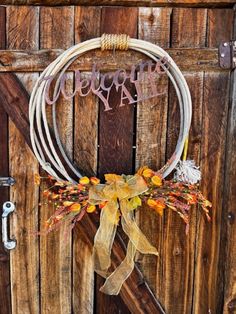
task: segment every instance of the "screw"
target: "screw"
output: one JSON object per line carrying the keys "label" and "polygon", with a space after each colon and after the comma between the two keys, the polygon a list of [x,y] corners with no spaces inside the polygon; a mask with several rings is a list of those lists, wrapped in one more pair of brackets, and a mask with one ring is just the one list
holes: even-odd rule
{"label": "screw", "polygon": [[224,58],[225,56],[225,54],[223,53],[221,53],[221,57]]}
{"label": "screw", "polygon": [[10,208],[11,207],[11,203],[8,202],[6,205],[7,208]]}
{"label": "screw", "polygon": [[226,47],[228,46],[228,43],[226,42],[222,45]]}

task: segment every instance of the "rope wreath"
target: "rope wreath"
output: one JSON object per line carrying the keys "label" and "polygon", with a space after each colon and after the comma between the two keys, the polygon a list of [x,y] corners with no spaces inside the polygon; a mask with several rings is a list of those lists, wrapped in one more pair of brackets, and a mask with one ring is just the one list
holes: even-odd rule
{"label": "rope wreath", "polygon": [[[100,209],[100,225],[94,240],[94,249],[95,271],[107,279],[100,291],[110,294],[118,294],[122,285],[133,269],[134,265],[134,257],[136,249],[145,254],[158,254],[156,250],[149,242],[135,222],[134,211],[144,203],[161,215],[166,207],[175,211],[189,224],[189,211],[191,204],[199,204],[209,219],[207,207],[212,206],[202,195],[194,184],[200,179],[200,173],[193,161],[185,161],[187,155],[188,137],[192,114],[192,106],[190,92],[184,77],[178,67],[168,53],[161,48],[151,43],[141,40],[130,38],[126,34],[119,35],[105,34],[101,37],[85,41],[70,48],[63,53],[42,72],[32,92],[29,105],[30,133],[33,151],[43,169],[50,175],[51,187],[45,191],[45,196],[56,205],[56,213],[47,220],[47,232],[58,226],[65,220],[69,220],[72,226],[83,217],[84,213],[90,213]],[[52,104],[53,131],[55,136],[57,145],[65,161],[61,160],[54,145],[50,131],[46,111],[46,103],[47,77],[57,75],[54,91],[54,96],[58,93],[60,79],[76,58],[93,49],[109,50],[116,49],[124,50],[131,49],[142,53],[156,62],[164,58],[168,59],[168,68],[165,64],[161,65],[167,74],[175,89],[179,104],[180,114],[180,130],[176,147],[171,157],[160,170],[154,171],[145,166],[138,170],[135,175],[123,175],[109,174],[105,175],[106,183],[100,185],[100,180],[95,177],[90,178],[84,177],[67,156],[61,142],[58,130],[56,115],[56,103]],[[109,275],[109,268],[111,263],[110,256],[118,222],[121,221],[122,228],[129,238],[127,249],[127,254],[123,262]],[[163,180],[176,168],[175,180]],[[64,166],[65,162],[79,180],[72,178]],[[184,150],[184,161],[179,161]],[[41,178],[37,177],[35,181],[39,182]]]}

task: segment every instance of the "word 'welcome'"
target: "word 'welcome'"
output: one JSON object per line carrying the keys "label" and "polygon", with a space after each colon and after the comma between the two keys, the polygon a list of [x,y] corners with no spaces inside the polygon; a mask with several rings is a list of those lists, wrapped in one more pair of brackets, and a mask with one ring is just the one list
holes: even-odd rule
{"label": "word 'welcome'", "polygon": [[[125,102],[131,104],[165,94],[167,91],[161,91],[157,82],[157,78],[166,73],[169,67],[168,59],[162,58],[155,63],[152,61],[143,61],[136,65],[132,65],[130,72],[123,69],[118,69],[116,72],[102,73],[98,70],[96,64],[93,65],[91,74],[87,78],[78,70],[75,71],[75,83],[73,92],[69,93],[66,89],[66,81],[69,79],[65,72],[57,79],[56,87],[57,87],[53,94],[53,97],[50,97],[50,87],[56,76],[49,76],[44,78],[43,80],[47,80],[46,89],[46,102],[51,105],[55,103],[61,94],[63,95],[65,99],[71,99],[77,94],[83,97],[87,96],[90,92],[98,96],[103,103],[106,111],[113,109],[109,106],[109,98],[112,86],[118,92],[120,93],[120,106],[124,106]],[[149,87],[148,94],[144,94],[142,85],[144,78]],[[136,94],[132,96],[129,90],[135,86]],[[127,83],[129,83],[129,88],[127,88]]]}

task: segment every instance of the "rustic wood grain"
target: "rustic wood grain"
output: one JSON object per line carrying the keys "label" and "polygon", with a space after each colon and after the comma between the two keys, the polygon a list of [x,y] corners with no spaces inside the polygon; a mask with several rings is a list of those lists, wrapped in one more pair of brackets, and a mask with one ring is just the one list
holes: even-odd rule
{"label": "rustic wood grain", "polygon": [[[156,79],[157,88],[166,93],[162,96],[156,97],[152,99],[141,102],[137,104],[136,141],[136,159],[135,163],[136,169],[142,166],[147,165],[155,170],[160,169],[165,162],[167,115],[168,101],[168,80],[166,75]],[[138,213],[137,219],[141,228],[150,241],[154,244],[160,254],[158,258],[154,256],[148,255],[137,254],[137,262],[148,281],[158,299],[161,294],[162,285],[159,284],[160,275],[163,261],[161,251],[162,245],[163,219],[154,212],[149,210],[147,207],[142,207]],[[170,21],[172,9],[166,8],[139,8],[139,22],[138,26],[139,32],[139,39],[147,40],[164,48],[169,47],[170,37]],[[150,89],[148,77],[142,84],[143,93],[147,94]]]}
{"label": "rustic wood grain", "polygon": [[[96,175],[97,169],[97,156],[98,134],[98,98],[93,95],[90,95],[86,97],[79,97],[78,94],[75,98],[74,140],[74,158],[76,165],[77,163],[86,175]],[[78,223],[74,228],[73,237],[73,309],[74,313],[85,313],[89,314],[95,311],[94,304],[94,273],[92,253],[92,246],[83,234],[82,226]],[[100,32],[100,8],[88,7],[75,7],[75,44],[88,39],[98,37]],[[84,74],[89,75],[89,71]],[[94,18],[91,20],[91,15]]]}
{"label": "rustic wood grain", "polygon": [[[104,111],[104,107],[102,103],[100,103],[99,112],[99,148],[98,171],[99,176],[102,178],[105,173],[115,173],[119,174],[124,173],[128,174],[132,173],[133,151],[133,133],[134,107],[131,105],[120,107],[120,91],[116,92],[114,88],[112,88],[110,94],[109,101],[112,109],[109,111]],[[137,8],[108,8],[102,8],[101,17],[101,24],[100,33],[125,33],[132,37],[136,37],[137,33]],[[100,276],[96,276],[96,309],[97,313],[103,313],[116,312],[129,313],[128,309],[125,306],[120,297],[108,296],[103,294],[98,290],[104,281]],[[109,84],[108,80],[105,84]],[[124,21],[129,21],[128,24]]]}
{"label": "rustic wood grain", "polygon": [[225,267],[224,296],[224,313],[227,314],[235,313],[236,309],[236,283],[235,278],[236,266],[236,262],[235,258],[236,254],[236,249],[235,245],[236,237],[235,225],[236,207],[236,179],[236,136],[235,138],[236,127],[236,71],[234,70],[231,76],[231,101],[229,111],[228,132],[227,136],[226,157],[226,170],[225,175],[226,175],[224,187],[224,205],[226,209],[225,212],[224,217],[226,221],[224,228],[225,228],[227,224],[227,237],[226,254],[224,255]]}
{"label": "rustic wood grain", "polygon": [[[107,172],[122,173],[132,173],[132,159],[133,154],[132,150],[133,142],[133,123],[134,107],[127,105],[119,108],[120,102],[120,95],[112,88],[109,99],[112,110],[104,112],[104,106],[101,105],[99,116],[99,158],[98,171],[100,176]],[[101,33],[125,33],[132,37],[136,37],[137,17],[137,9],[133,8],[102,8],[101,25]],[[129,24],[123,22],[127,19],[129,19]]]}
{"label": "rustic wood grain", "polygon": [[196,47],[200,48],[205,47],[206,37],[206,21],[207,9],[174,9],[172,17],[173,20],[172,25],[172,34],[171,47],[175,48]]}
{"label": "rustic wood grain", "polygon": [[58,0],[1,0],[1,4],[4,5],[8,4],[9,5],[41,5],[45,6],[72,5],[101,6],[101,5],[106,6],[106,5],[113,6],[157,6],[177,6],[198,7],[230,7],[232,8],[234,4],[234,0],[175,0],[170,1],[165,0],[107,0],[93,0],[89,1],[83,0],[64,0],[66,1]]}
{"label": "rustic wood grain", "polygon": [[[236,284],[235,279],[236,265],[235,261],[236,251],[235,243],[236,237],[235,218],[236,214],[236,179],[236,138],[235,136],[236,132],[236,69],[231,74],[231,83],[230,100],[228,116],[227,136],[226,153],[225,181],[224,186],[224,192],[223,203],[226,209],[223,216],[224,220],[224,224],[223,228],[225,231],[225,236],[226,242],[221,243],[226,246],[223,250],[225,263],[224,274],[224,302],[223,313],[228,314],[234,313],[236,310]],[[232,38],[236,39],[236,19],[235,12],[234,10]]]}
{"label": "rustic wood grain", "polygon": [[[3,314],[7,314],[11,312],[11,302],[10,279],[10,274],[9,251],[5,250],[3,245],[1,235],[0,237],[0,279],[1,277],[0,286],[0,298],[1,310]],[[0,104],[0,123],[1,127],[0,138],[0,176],[9,176],[8,148],[8,118],[7,114],[4,109]],[[6,48],[6,11],[4,7],[0,7],[0,49]],[[5,187],[1,187],[0,200],[0,206],[1,208],[0,213],[2,213],[2,205],[4,202],[9,200],[9,188]],[[2,225],[0,222],[0,227],[2,230]]]}
{"label": "rustic wood grain", "polygon": [[[69,225],[65,224],[57,232],[53,232],[40,238],[40,251],[41,273],[41,309],[42,313],[71,313],[72,285],[72,238],[71,233],[67,231]],[[56,48],[68,49],[74,42],[74,31],[73,27],[74,15],[73,7],[49,8],[42,7],[40,10],[40,48]],[[73,103],[64,99],[60,99],[57,103],[57,118],[59,131],[62,142],[69,158],[72,158],[73,152]],[[40,215],[41,229],[44,229],[44,223],[56,209],[48,204],[44,205],[42,193],[41,195],[41,202]],[[70,81],[67,87],[70,91],[73,84],[73,76],[68,72],[68,78]],[[47,115],[50,117],[50,113]]]}
{"label": "rustic wood grain", "polygon": [[[222,312],[223,306],[224,273],[225,263],[224,254],[225,240],[224,215],[223,193],[224,175],[225,149],[226,130],[229,96],[229,74],[211,73],[206,72],[204,76],[203,120],[202,146],[201,159],[202,161],[201,166],[203,174],[202,189],[204,193],[213,203],[212,218],[212,223],[207,225],[200,219],[197,232],[196,259],[196,263],[193,310],[197,312],[199,311]],[[232,28],[233,24],[227,22],[233,11],[223,10],[210,10],[208,13],[208,37],[207,42],[210,47],[216,47],[220,41],[229,39],[229,34],[232,34]],[[224,35],[221,28],[225,21]],[[199,282],[204,283],[202,286]]]}
{"label": "rustic wood grain", "polygon": [[[16,51],[2,50],[0,56],[0,72],[29,72],[42,71],[63,52],[63,50],[57,49],[45,49],[37,51]],[[95,62],[98,68],[107,71],[117,70],[119,68],[129,69],[133,64],[137,64],[143,60],[149,60],[146,56],[140,53],[129,51],[125,52],[117,51],[115,60],[110,52],[102,52],[99,50],[95,50],[79,57],[72,65],[69,69],[72,70],[91,71],[92,66]],[[175,61],[182,71],[201,71],[205,70],[210,71],[226,71],[219,67],[218,56],[218,49],[179,48],[167,48],[166,50]],[[139,30],[142,32],[145,30],[141,29]],[[144,36],[148,35],[143,33]]]}
{"label": "rustic wood grain", "polygon": [[[12,313],[39,313],[39,257],[38,238],[30,234],[38,229],[38,187],[34,185],[34,174],[38,172],[38,164],[29,148],[26,144],[24,138],[16,127],[12,121],[9,122],[9,149],[10,171],[11,175],[15,178],[16,184],[11,189],[10,198],[16,205],[16,210],[13,214],[13,219],[11,223],[11,232],[18,242],[15,250],[11,251],[11,281],[12,303]],[[15,7],[7,7],[7,47],[10,49],[38,49],[38,9],[26,7],[19,8]],[[19,77],[30,93],[37,78],[37,74],[27,75],[20,74]],[[14,90],[14,85],[11,85],[11,89]]]}
{"label": "rustic wood grain", "polygon": [[[192,307],[192,296],[194,284],[194,273],[196,232],[197,218],[196,209],[193,209],[193,213],[191,219],[189,234],[185,235],[185,225],[174,212],[168,211],[165,216],[165,222],[163,240],[163,257],[164,262],[160,280],[163,284],[161,297],[168,313],[191,313]],[[174,9],[172,19],[172,29],[171,46],[176,48],[189,47],[204,47],[206,39],[206,31],[207,13],[206,9],[178,9]],[[193,105],[193,118],[190,133],[189,153],[187,157],[193,159],[199,164],[201,137],[202,103],[203,98],[203,73],[196,73],[184,72],[185,76],[190,89]],[[178,101],[172,85],[170,85],[167,138],[167,159],[171,156],[176,145],[179,131],[179,114]]]}
{"label": "rustic wood grain", "polygon": [[[206,73],[204,77],[203,119],[202,148],[201,157],[202,161],[201,166],[203,178],[201,189],[206,197],[211,200],[213,205],[212,216],[212,221],[210,224],[205,222],[201,216],[197,234],[195,282],[194,287],[194,302],[193,306],[196,313],[199,311],[215,313],[221,312],[223,293],[223,270],[219,265],[220,259],[224,258],[220,256],[220,240],[222,207],[224,167],[225,136],[228,100],[229,79],[229,75],[225,74],[212,74]],[[221,93],[224,89],[224,94]]]}
{"label": "rustic wood grain", "polygon": [[207,46],[210,48],[214,48],[219,46],[219,44],[225,41],[229,41],[233,39],[233,23],[234,11],[229,9],[224,9],[219,10],[215,9],[209,9],[208,12],[208,29]]}

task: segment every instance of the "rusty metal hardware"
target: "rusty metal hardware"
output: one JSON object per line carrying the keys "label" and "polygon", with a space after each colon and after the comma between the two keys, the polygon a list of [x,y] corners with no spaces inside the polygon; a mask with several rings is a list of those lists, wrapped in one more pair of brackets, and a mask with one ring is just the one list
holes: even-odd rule
{"label": "rusty metal hardware", "polygon": [[15,184],[15,180],[11,177],[0,177],[0,187],[5,186],[11,186]]}
{"label": "rusty metal hardware", "polygon": [[224,42],[220,44],[219,49],[219,64],[221,68],[228,69],[232,69],[236,68],[236,41],[231,41],[227,42]]}
{"label": "rusty metal hardware", "polygon": [[15,248],[16,246],[16,240],[12,240],[8,238],[7,219],[9,214],[15,210],[15,205],[11,202],[8,201],[3,204],[2,221],[2,240],[3,244],[6,249],[11,250]]}

